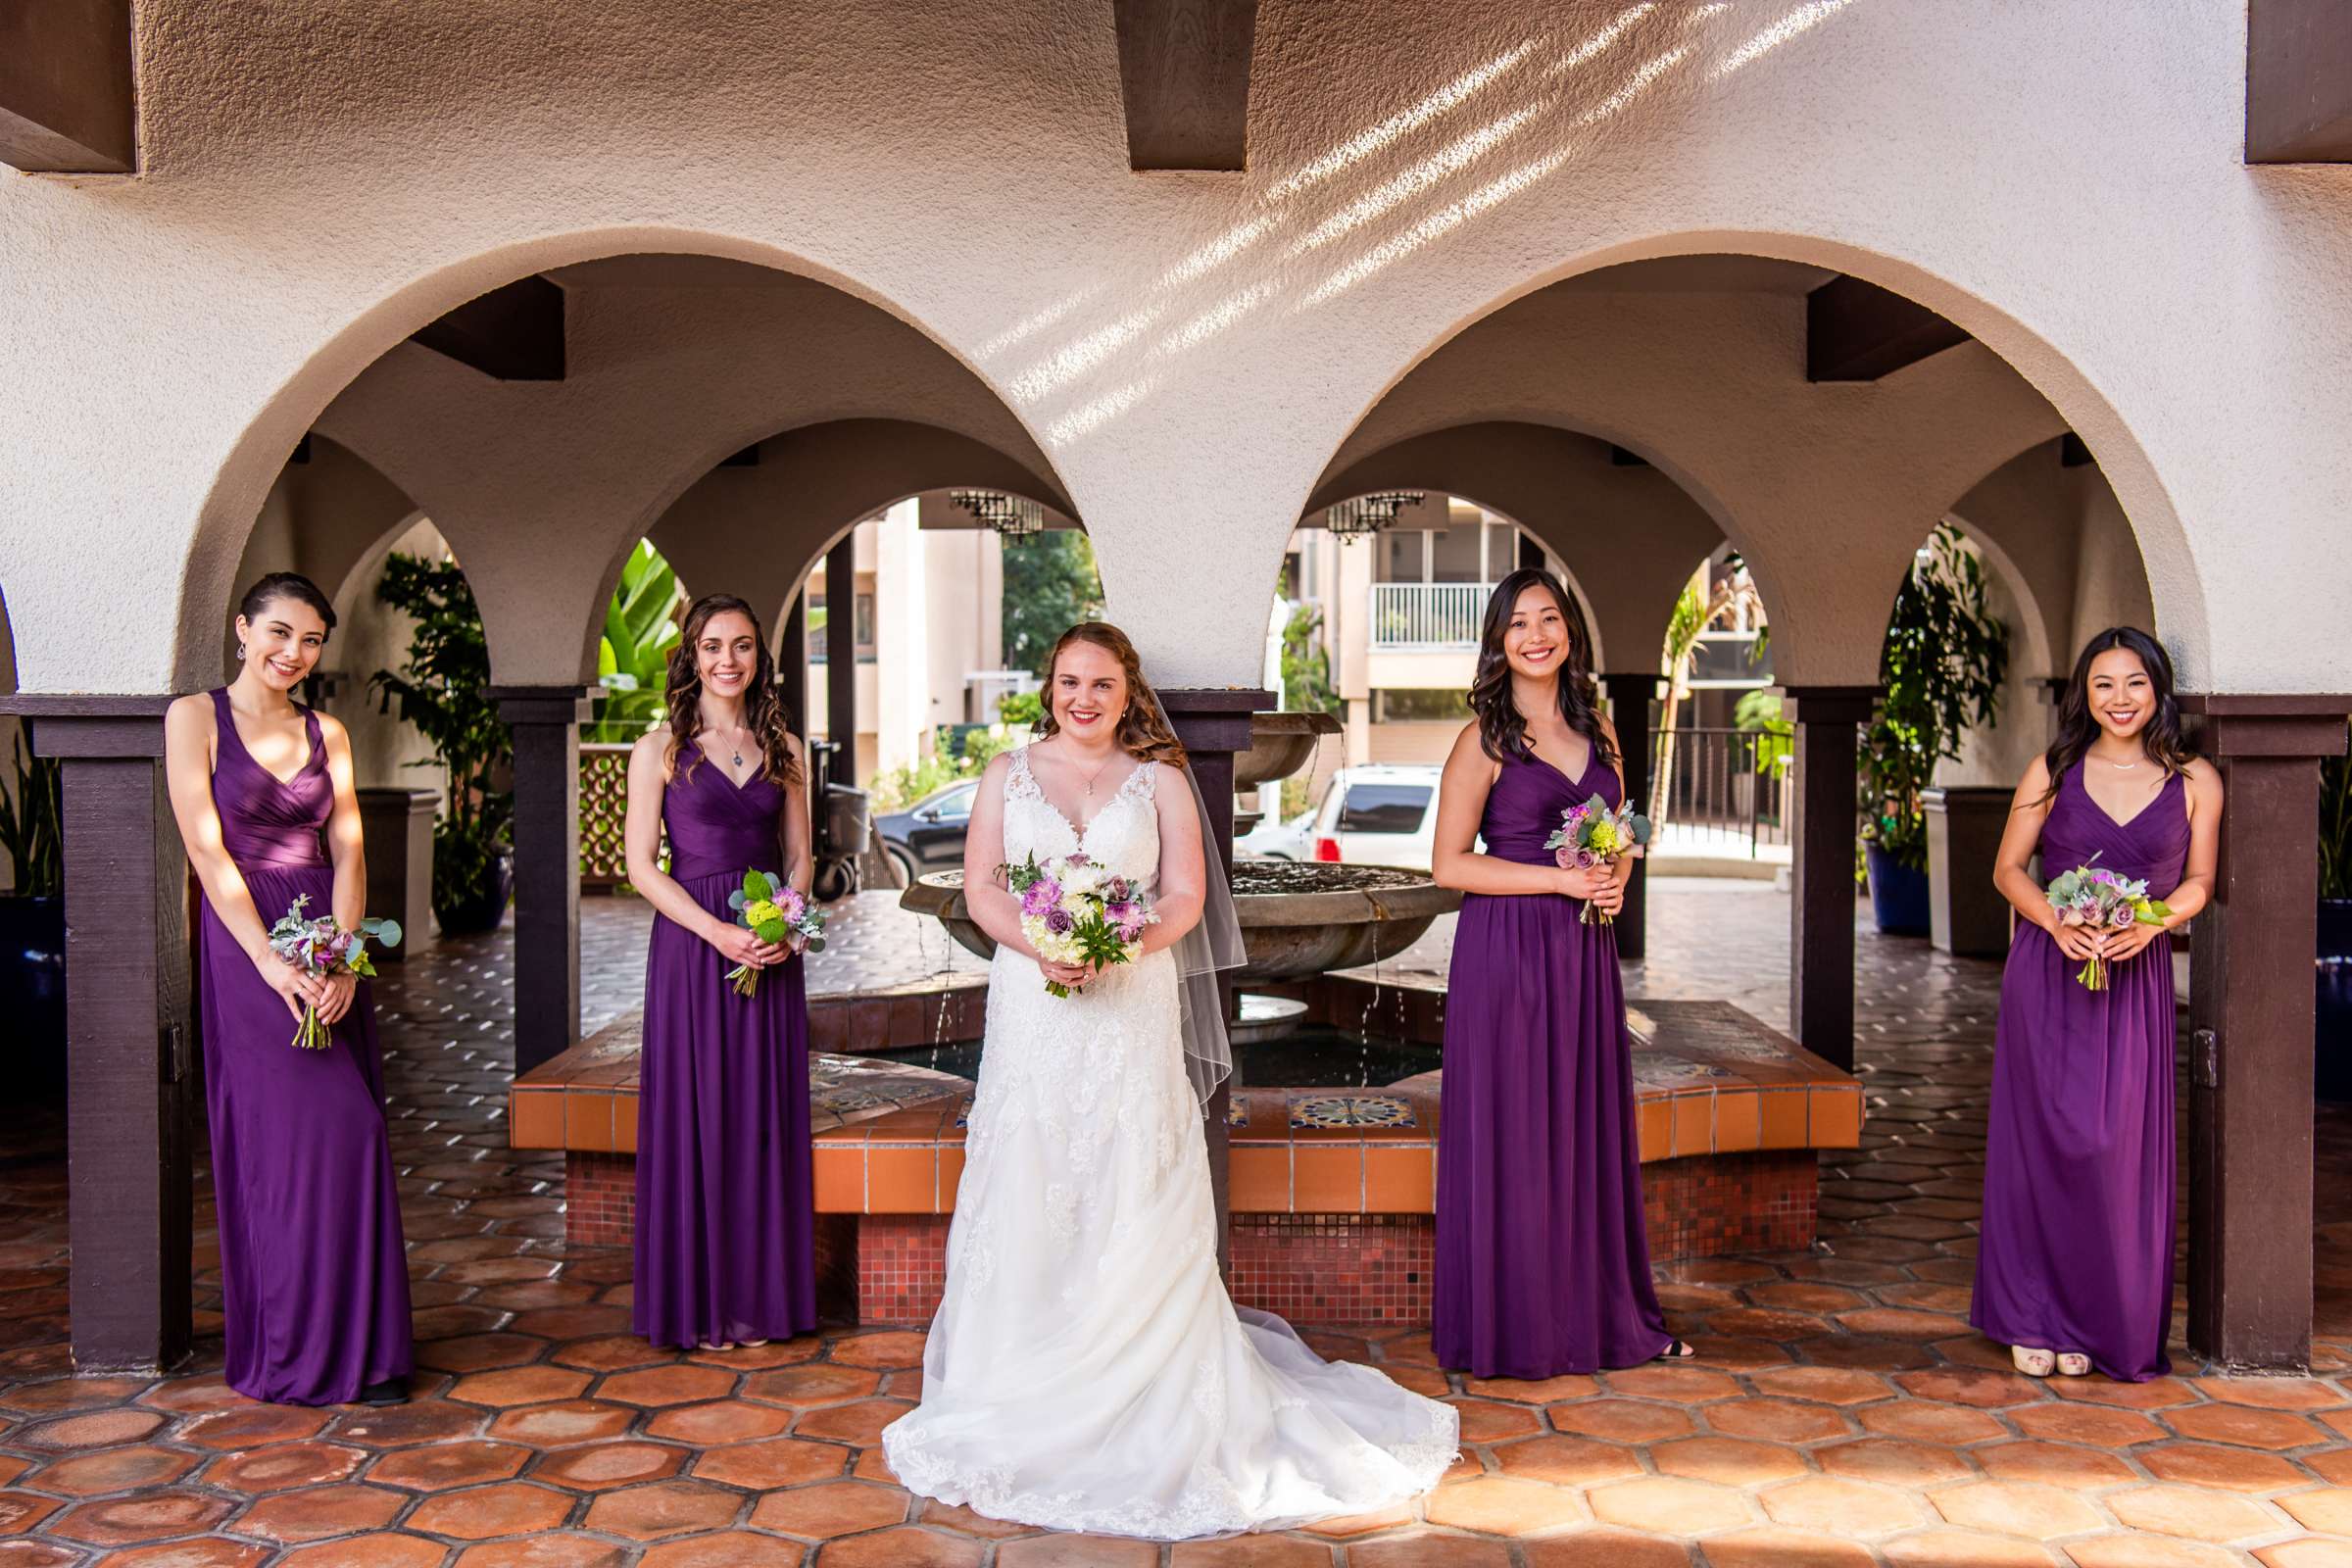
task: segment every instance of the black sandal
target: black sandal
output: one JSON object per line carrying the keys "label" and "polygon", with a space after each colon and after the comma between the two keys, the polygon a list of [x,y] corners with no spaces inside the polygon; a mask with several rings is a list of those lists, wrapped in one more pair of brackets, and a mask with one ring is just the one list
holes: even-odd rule
{"label": "black sandal", "polygon": [[1677,1337],[1671,1340],[1669,1346],[1652,1357],[1653,1361],[1669,1362],[1695,1358],[1695,1348]]}
{"label": "black sandal", "polygon": [[359,1393],[357,1401],[368,1406],[382,1407],[405,1403],[408,1398],[407,1379],[395,1377],[367,1385]]}

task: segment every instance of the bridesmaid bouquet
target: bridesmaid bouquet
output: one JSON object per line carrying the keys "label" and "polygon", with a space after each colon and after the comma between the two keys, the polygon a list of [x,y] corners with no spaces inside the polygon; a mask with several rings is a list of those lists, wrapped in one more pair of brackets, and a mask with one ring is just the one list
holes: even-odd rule
{"label": "bridesmaid bouquet", "polygon": [[[1076,851],[1068,856],[1051,858],[1041,866],[1032,853],[1022,863],[999,866],[999,873],[1020,901],[1022,933],[1041,956],[1054,963],[1090,965],[1096,969],[1129,961],[1146,926],[1156,920],[1139,887]],[[1049,980],[1047,992],[1060,999],[1071,995],[1068,987]]]}
{"label": "bridesmaid bouquet", "polygon": [[[366,948],[370,938],[386,947],[398,946],[403,931],[397,922],[389,919],[363,919],[356,930],[343,930],[330,914],[307,919],[303,914],[309,895],[298,895],[285,914],[270,929],[269,946],[278,957],[309,973],[323,977],[344,973],[372,978],[376,973]],[[313,1006],[306,1006],[292,1044],[298,1048],[324,1050],[332,1046],[331,1034]]]}
{"label": "bridesmaid bouquet", "polygon": [[[805,951],[814,953],[823,951],[826,916],[812,906],[801,892],[773,873],[752,870],[746,872],[742,888],[730,893],[728,903],[738,925],[744,926],[765,943],[780,944],[795,933],[805,938]],[[760,970],[747,963],[738,966],[725,976],[741,996],[756,996]]]}
{"label": "bridesmaid bouquet", "polygon": [[[2148,898],[2146,881],[2128,879],[2102,867],[2087,863],[2065,872],[2050,883],[2044,892],[2066,926],[2122,929],[2136,923],[2161,924],[2172,912],[2162,901]],[[2091,992],[2108,989],[2106,961],[2094,954],[2075,978]]]}
{"label": "bridesmaid bouquet", "polygon": [[[1652,832],[1651,822],[1626,804],[1612,809],[1593,797],[1562,812],[1562,825],[1545,841],[1544,848],[1554,852],[1556,862],[1563,868],[1591,868],[1609,865],[1649,842]],[[1613,915],[1596,911],[1589,902],[1580,912],[1580,923],[1613,923]]]}

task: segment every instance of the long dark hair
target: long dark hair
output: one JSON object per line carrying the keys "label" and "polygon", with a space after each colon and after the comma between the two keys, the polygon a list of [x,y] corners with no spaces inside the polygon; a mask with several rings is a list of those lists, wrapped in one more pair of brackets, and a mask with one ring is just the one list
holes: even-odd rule
{"label": "long dark hair", "polygon": [[1605,765],[1616,767],[1619,759],[1602,728],[1590,670],[1591,641],[1580,608],[1557,577],[1541,567],[1522,567],[1507,574],[1495,587],[1485,611],[1475,672],[1467,700],[1480,724],[1482,750],[1496,762],[1533,754],[1526,737],[1527,723],[1516,707],[1503,644],[1518,598],[1529,588],[1542,587],[1558,603],[1567,633],[1567,656],[1556,675],[1559,713],[1569,728],[1586,737]]}
{"label": "long dark hair", "polygon": [[1060,731],[1053,708],[1054,669],[1062,651],[1073,643],[1086,643],[1104,651],[1119,662],[1127,684],[1127,703],[1114,737],[1120,749],[1143,762],[1161,761],[1182,769],[1188,764],[1185,748],[1164,720],[1158,701],[1142,672],[1139,654],[1128,637],[1117,626],[1102,621],[1083,621],[1069,627],[1054,644],[1045,670],[1044,712],[1037,730],[1048,739]]}
{"label": "long dark hair", "polygon": [[2183,740],[2181,718],[2174,689],[2174,671],[2166,651],[2151,635],[2133,626],[2115,626],[2093,635],[2081,651],[2060,703],[2056,737],[2044,756],[2049,784],[2041,803],[2054,799],[2066,771],[2079,764],[2100,732],[2088,690],[2091,665],[2098,656],[2119,650],[2133,654],[2147,673],[2154,698],[2154,710],[2137,735],[2145,751],[2170,774],[2182,773],[2196,755]]}
{"label": "long dark hair", "polygon": [[[754,734],[762,755],[761,774],[772,782],[789,787],[799,785],[803,773],[791,751],[789,720],[760,619],[748,603],[734,595],[714,594],[696,600],[687,612],[680,640],[668,660],[665,704],[671,733],[664,763],[674,770],[682,747],[701,731],[700,702],[702,687],[696,653],[697,644],[710,619],[730,612],[747,617],[754,629],[756,667],[744,695],[744,721]],[[703,758],[698,746],[685,773],[688,778]]]}

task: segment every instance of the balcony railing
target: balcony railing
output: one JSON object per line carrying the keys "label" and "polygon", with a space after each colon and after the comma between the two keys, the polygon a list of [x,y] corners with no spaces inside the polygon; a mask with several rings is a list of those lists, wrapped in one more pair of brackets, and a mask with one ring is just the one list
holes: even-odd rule
{"label": "balcony railing", "polygon": [[1494,585],[1477,583],[1373,583],[1371,605],[1371,647],[1384,652],[1476,651],[1479,641],[1482,614]]}
{"label": "balcony railing", "polygon": [[1788,845],[1793,789],[1792,762],[1788,740],[1765,734],[1723,729],[1684,727],[1667,736],[1653,731],[1652,779],[1664,776],[1664,786],[1654,801],[1666,848],[1688,852],[1743,854],[1755,858],[1763,847]]}

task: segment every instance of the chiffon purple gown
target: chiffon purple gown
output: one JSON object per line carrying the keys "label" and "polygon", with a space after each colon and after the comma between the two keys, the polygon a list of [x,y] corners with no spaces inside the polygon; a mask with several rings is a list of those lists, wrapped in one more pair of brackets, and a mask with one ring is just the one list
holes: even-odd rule
{"label": "chiffon purple gown", "polygon": [[[412,1368],[411,1302],[370,989],[364,980],[325,1051],[293,1046],[297,1022],[206,901],[201,911],[201,1025],[220,1261],[226,1382],[259,1401],[313,1405],[351,1401],[366,1385],[408,1375]],[[218,737],[212,791],[227,850],[265,925],[272,924],[307,894],[306,917],[331,913],[334,875],[320,840],[334,802],[319,720],[306,711],[309,757],[290,782],[278,780],[250,756],[238,735],[225,690],[214,690]]]}
{"label": "chiffon purple gown", "polygon": [[[2161,937],[2132,959],[2108,963],[2109,989],[2092,993],[2074,978],[2081,968],[2040,926],[2020,920],[2006,964],[1998,1014],[1980,1251],[1971,1322],[2001,1344],[2087,1355],[2096,1369],[2114,1380],[2146,1381],[2171,1370],[2164,1350],[2172,1308],[2175,1225],[2175,1012],[2170,947]],[[2147,884],[2161,898],[2180,886],[2189,842],[2184,780],[2178,774],[2128,823],[2118,823],[2085,792],[2078,766],[2064,776],[2042,829],[2039,857],[2046,876],[2091,862]]]}
{"label": "chiffon purple gown", "polygon": [[[804,962],[797,956],[762,972],[755,997],[741,997],[724,976],[734,966],[703,939],[657,914],[650,942],[640,1076],[640,1112],[635,1198],[634,1329],[655,1344],[679,1347],[793,1337],[816,1326],[808,1032]],[[779,828],[785,791],[758,773],[740,787],[688,744],[681,748],[662,802],[674,878],[706,910],[732,920],[727,901],[748,870],[782,871]]]}
{"label": "chiffon purple gown", "polygon": [[[1535,1380],[1644,1362],[1671,1344],[1649,1272],[1627,1022],[1614,928],[1579,922],[1580,903],[1564,897],[1465,894],[1452,951],[1444,1041],[1433,1341],[1439,1363],[1482,1376]],[[1544,843],[1569,808],[1595,794],[1613,808],[1622,798],[1617,774],[1592,758],[1576,781],[1538,757],[1505,760],[1490,795],[1481,828],[1489,855],[1529,864],[1553,863]]]}

